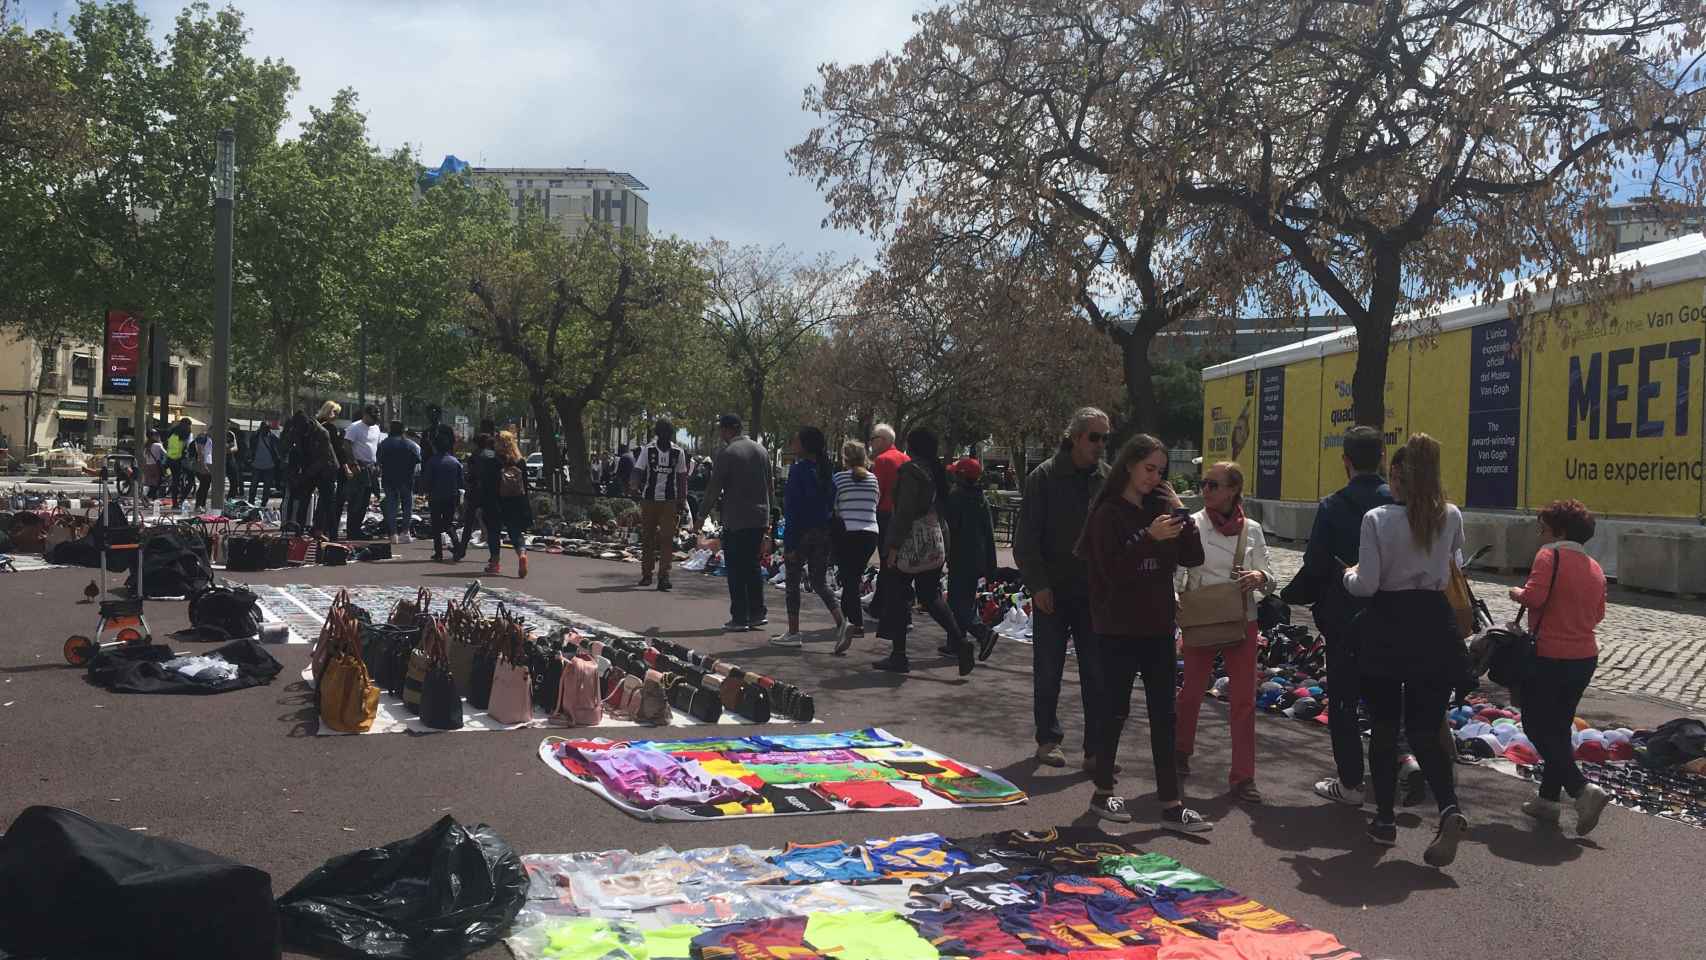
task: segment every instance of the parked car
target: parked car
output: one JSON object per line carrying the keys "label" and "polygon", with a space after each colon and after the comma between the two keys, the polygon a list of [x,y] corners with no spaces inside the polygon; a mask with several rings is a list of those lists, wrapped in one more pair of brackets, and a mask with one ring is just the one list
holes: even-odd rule
{"label": "parked car", "polygon": [[542,452],[535,452],[526,457],[525,468],[527,479],[532,483],[537,483],[542,475],[544,464],[544,458]]}

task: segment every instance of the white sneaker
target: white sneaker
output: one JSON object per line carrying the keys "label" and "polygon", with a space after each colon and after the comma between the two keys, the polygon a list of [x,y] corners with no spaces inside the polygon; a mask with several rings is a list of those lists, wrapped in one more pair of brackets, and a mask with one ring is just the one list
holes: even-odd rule
{"label": "white sneaker", "polygon": [[1562,804],[1556,800],[1547,800],[1539,796],[1535,797],[1523,802],[1521,806],[1522,812],[1533,819],[1552,826],[1556,826],[1560,823]]}
{"label": "white sneaker", "polygon": [[402,534],[400,537],[400,542],[404,545],[408,545],[414,543],[414,538],[412,534]]}
{"label": "white sneaker", "polygon": [[801,634],[796,632],[790,632],[771,636],[769,642],[774,646],[797,648],[803,646],[803,638]]}
{"label": "white sneaker", "polygon": [[1315,792],[1324,798],[1349,806],[1360,806],[1372,802],[1372,784],[1366,780],[1360,789],[1345,787],[1338,778],[1328,778],[1317,782],[1314,786]]}

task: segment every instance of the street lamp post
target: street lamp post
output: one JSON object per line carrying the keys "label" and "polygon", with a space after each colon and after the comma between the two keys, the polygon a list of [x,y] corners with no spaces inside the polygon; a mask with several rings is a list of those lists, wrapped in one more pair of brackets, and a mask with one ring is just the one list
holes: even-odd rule
{"label": "street lamp post", "polygon": [[219,131],[214,182],[215,191],[214,208],[215,230],[214,265],[215,270],[213,352],[210,386],[212,405],[209,429],[209,442],[213,444],[212,506],[216,511],[223,508],[226,495],[227,443],[229,404],[229,354],[231,330],[235,151],[235,130],[226,128]]}

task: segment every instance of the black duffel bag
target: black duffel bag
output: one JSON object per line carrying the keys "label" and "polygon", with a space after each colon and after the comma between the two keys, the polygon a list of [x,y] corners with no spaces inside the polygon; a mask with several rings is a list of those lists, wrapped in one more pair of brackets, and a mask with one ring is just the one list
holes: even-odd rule
{"label": "black duffel bag", "polygon": [[256,596],[246,585],[220,581],[194,593],[189,599],[189,616],[192,626],[198,628],[211,627],[223,632],[226,638],[232,639],[258,636],[263,617]]}

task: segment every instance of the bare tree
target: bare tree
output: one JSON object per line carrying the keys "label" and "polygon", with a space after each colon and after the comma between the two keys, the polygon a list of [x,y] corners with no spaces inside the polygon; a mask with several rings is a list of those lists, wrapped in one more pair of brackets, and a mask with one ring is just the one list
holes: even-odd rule
{"label": "bare tree", "polygon": [[1188,83],[1193,43],[1161,3],[1084,0],[961,0],[916,16],[917,31],[900,52],[860,66],[824,65],[819,86],[807,89],[804,105],[826,119],[789,153],[797,173],[814,177],[832,207],[827,222],[881,235],[904,220],[905,210],[1016,251],[1041,242],[1060,262],[1049,270],[1067,283],[1079,307],[1119,347],[1130,416],[1140,428],[1153,429],[1158,411],[1148,353],[1158,332],[1188,316],[1232,309],[1240,298],[1246,260],[1272,258],[1272,247],[1222,211],[1180,204],[1176,189],[1205,138],[1204,113],[1172,94]]}
{"label": "bare tree", "polygon": [[1387,359],[1396,317],[1413,310],[1420,316],[1467,287],[1492,302],[1518,269],[1547,268],[1548,277],[1518,291],[1512,314],[1523,320],[1535,295],[1560,286],[1576,286],[1598,309],[1621,285],[1604,268],[1612,250],[1603,217],[1631,160],[1647,158],[1638,175],[1652,198],[1696,203],[1702,199],[1700,148],[1706,95],[1700,70],[1706,10],[1697,0],[1170,0],[1179,33],[1199,38],[1185,84],[1169,91],[1180,107],[1201,110],[1209,136],[1176,193],[1195,204],[1236,213],[1289,255],[1253,279],[1269,312],[1298,312],[1325,297],[1346,314],[1359,338],[1352,402],[1357,423],[1382,426]]}
{"label": "bare tree", "polygon": [[804,340],[848,315],[851,305],[853,264],[839,263],[826,254],[808,262],[780,245],[768,248],[754,246],[736,247],[714,238],[704,247],[702,263],[709,280],[704,316],[706,327],[741,380],[748,394],[751,436],[758,437],[763,428],[766,396],[782,366],[796,356]]}

